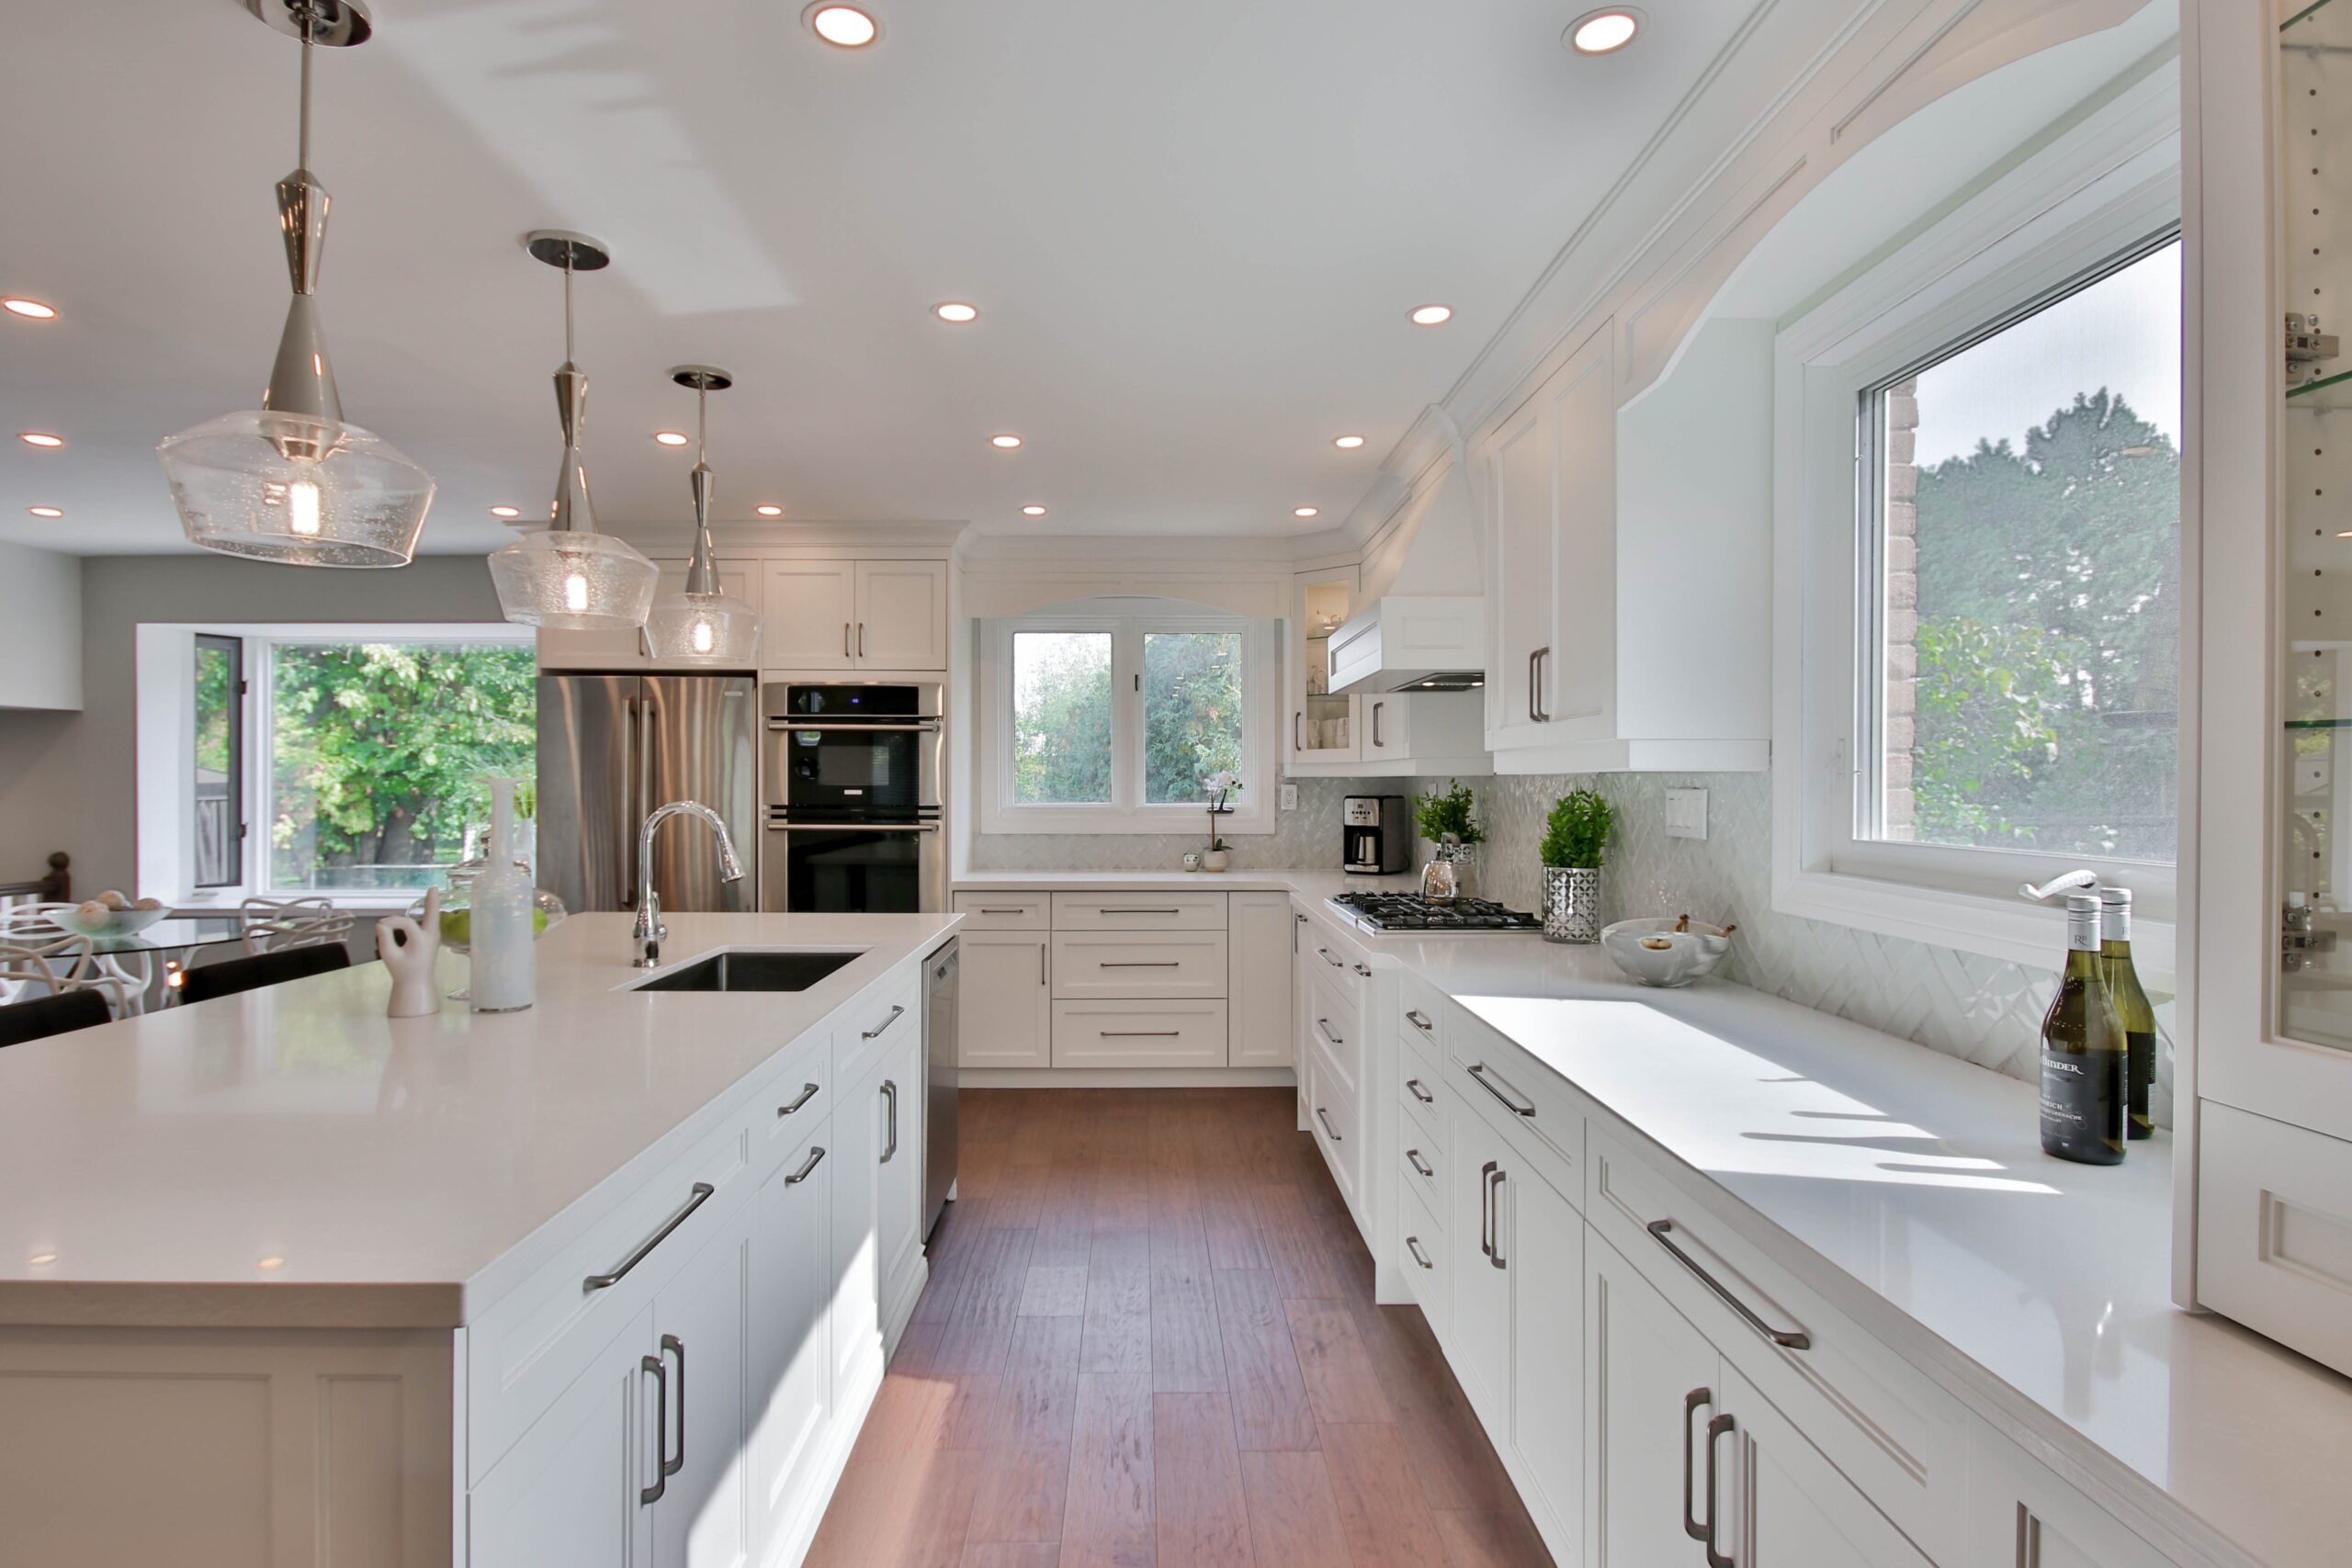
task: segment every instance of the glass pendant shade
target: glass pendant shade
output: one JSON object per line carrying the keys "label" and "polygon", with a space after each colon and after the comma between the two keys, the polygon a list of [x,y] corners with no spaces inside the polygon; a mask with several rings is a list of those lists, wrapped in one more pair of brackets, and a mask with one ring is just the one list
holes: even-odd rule
{"label": "glass pendant shade", "polygon": [[714,479],[707,461],[707,404],[708,392],[731,387],[731,377],[712,366],[684,366],[672,371],[673,379],[697,391],[697,461],[690,475],[695,525],[695,542],[682,588],[658,597],[646,624],[646,642],[650,656],[661,660],[716,665],[750,666],[755,662],[761,627],[759,613],[748,602],[719,591],[710,524]]}

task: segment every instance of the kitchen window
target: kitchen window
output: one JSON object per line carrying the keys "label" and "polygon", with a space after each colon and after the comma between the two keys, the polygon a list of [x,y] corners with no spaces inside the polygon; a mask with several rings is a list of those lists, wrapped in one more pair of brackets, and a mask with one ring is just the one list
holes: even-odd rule
{"label": "kitchen window", "polygon": [[992,832],[1207,834],[1204,777],[1228,772],[1242,779],[1218,828],[1227,834],[1270,832],[1273,639],[1271,623],[1170,613],[1031,616],[984,623],[980,678],[990,723],[981,726],[982,830]]}

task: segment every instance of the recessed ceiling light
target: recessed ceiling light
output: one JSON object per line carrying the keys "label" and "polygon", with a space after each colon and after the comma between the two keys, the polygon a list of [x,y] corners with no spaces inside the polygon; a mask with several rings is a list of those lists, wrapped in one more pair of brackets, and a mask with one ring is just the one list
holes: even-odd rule
{"label": "recessed ceiling light", "polygon": [[28,508],[28,513],[33,516],[48,519],[61,519],[64,514],[63,511],[58,507],[44,505],[34,505]]}
{"label": "recessed ceiling light", "polygon": [[514,519],[521,515],[519,508],[509,505],[494,505],[489,508],[490,514],[499,519]]}
{"label": "recessed ceiling light", "polygon": [[1301,518],[1310,518],[1318,514],[1319,509],[1314,506],[1302,506],[1294,509],[1294,516]]}
{"label": "recessed ceiling light", "polygon": [[286,1259],[282,1255],[267,1255],[257,1259],[257,1267],[263,1269],[275,1269],[284,1266]]}
{"label": "recessed ceiling light", "polygon": [[1360,434],[1342,434],[1334,439],[1334,446],[1343,450],[1352,450],[1365,446],[1365,437]]}
{"label": "recessed ceiling light", "polygon": [[1007,433],[993,435],[989,438],[991,446],[1001,450],[1011,450],[1018,448],[1023,445],[1023,439],[1019,435]]}
{"label": "recessed ceiling light", "polygon": [[862,48],[874,42],[879,35],[879,24],[866,12],[854,6],[831,3],[820,3],[810,7],[805,14],[809,26],[821,39],[835,46],[848,49]]}
{"label": "recessed ceiling light", "polygon": [[1564,35],[1564,40],[1573,51],[1587,54],[1600,54],[1615,51],[1631,42],[1638,31],[1642,21],[1641,12],[1628,7],[1610,7],[1589,13],[1572,22]]}
{"label": "recessed ceiling light", "polygon": [[51,434],[34,432],[24,432],[20,434],[20,441],[34,446],[44,448],[59,448],[65,445],[63,438]]}
{"label": "recessed ceiling light", "polygon": [[53,1251],[46,1251],[34,1254],[27,1258],[28,1266],[33,1268],[45,1268],[54,1265],[59,1259],[59,1254]]}
{"label": "recessed ceiling light", "polygon": [[655,434],[653,438],[661,445],[673,447],[682,447],[690,444],[691,438],[684,433],[673,431],[660,431]]}
{"label": "recessed ceiling light", "polygon": [[1034,504],[1025,505],[1021,509],[1023,515],[1031,517],[1039,517],[1046,514],[1048,509],[1041,504]]}
{"label": "recessed ceiling light", "polygon": [[757,514],[763,517],[775,517],[783,515],[785,509],[779,505],[770,504],[761,504],[754,509]]}
{"label": "recessed ceiling light", "polygon": [[978,311],[977,307],[967,302],[954,301],[944,301],[934,306],[934,314],[944,321],[959,324],[970,322],[976,321]]}
{"label": "recessed ceiling light", "polygon": [[17,315],[29,319],[44,321],[53,319],[58,313],[51,306],[29,299],[11,297],[0,299],[0,307]]}
{"label": "recessed ceiling light", "polygon": [[1423,326],[1433,326],[1447,321],[1453,314],[1452,308],[1442,304],[1426,304],[1411,310],[1409,318],[1413,324]]}

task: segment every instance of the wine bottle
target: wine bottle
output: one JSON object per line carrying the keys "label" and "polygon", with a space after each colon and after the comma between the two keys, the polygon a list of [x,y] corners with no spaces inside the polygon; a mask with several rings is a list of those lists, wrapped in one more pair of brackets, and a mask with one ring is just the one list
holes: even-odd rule
{"label": "wine bottle", "polygon": [[2041,1030],[2041,1146],[2051,1156],[2081,1163],[2115,1164],[2124,1159],[2127,1092],[2127,1043],[2124,1028],[2103,974],[2100,898],[2094,893],[2074,893],[2067,897],[2068,949],[2065,969]]}
{"label": "wine bottle", "polygon": [[2151,1092],[2156,1056],[2156,1037],[2154,1010],[2138,977],[2132,955],[2131,929],[2132,893],[2126,889],[2102,886],[2102,970],[2126,1035],[2127,1138],[2133,1141],[2151,1137],[2154,1130],[2151,1109]]}

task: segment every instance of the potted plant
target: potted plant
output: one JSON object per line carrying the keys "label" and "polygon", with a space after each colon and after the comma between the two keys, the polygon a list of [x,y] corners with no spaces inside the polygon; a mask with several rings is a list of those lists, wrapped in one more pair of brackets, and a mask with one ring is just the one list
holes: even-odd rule
{"label": "potted plant", "polygon": [[1216,817],[1231,813],[1233,807],[1227,803],[1230,795],[1239,788],[1240,781],[1238,775],[1230,772],[1218,772],[1202,779],[1202,787],[1208,796],[1207,808],[1211,839],[1202,862],[1204,871],[1220,873],[1227,870],[1229,847],[1217,831]]}
{"label": "potted plant", "polygon": [[1539,852],[1544,866],[1543,932],[1546,941],[1588,943],[1598,941],[1600,927],[1600,906],[1601,854],[1613,827],[1612,809],[1604,798],[1590,789],[1577,789],[1560,798],[1549,813]]}
{"label": "potted plant", "polygon": [[1486,838],[1475,817],[1476,800],[1470,787],[1453,778],[1445,793],[1431,792],[1415,797],[1414,807],[1419,833],[1438,846],[1432,865],[1445,865],[1448,871],[1425,873],[1423,893],[1434,902],[1447,902],[1457,897],[1471,897],[1476,895],[1477,846]]}

